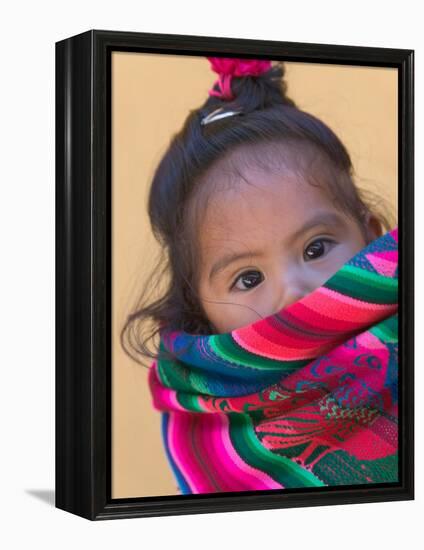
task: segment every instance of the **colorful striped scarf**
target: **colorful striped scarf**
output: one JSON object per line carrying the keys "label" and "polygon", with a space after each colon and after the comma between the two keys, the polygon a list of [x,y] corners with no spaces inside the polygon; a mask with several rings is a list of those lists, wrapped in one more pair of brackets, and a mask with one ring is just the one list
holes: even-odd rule
{"label": "colorful striped scarf", "polygon": [[155,409],[162,412],[162,435],[166,454],[182,493],[190,494],[396,482],[398,478],[398,419],[397,396],[398,341],[398,232],[397,227],[370,243],[348,261],[320,287],[271,316],[225,334],[194,335],[179,331],[161,330],[160,351],[170,352],[171,356],[154,361],[149,372],[149,383]]}

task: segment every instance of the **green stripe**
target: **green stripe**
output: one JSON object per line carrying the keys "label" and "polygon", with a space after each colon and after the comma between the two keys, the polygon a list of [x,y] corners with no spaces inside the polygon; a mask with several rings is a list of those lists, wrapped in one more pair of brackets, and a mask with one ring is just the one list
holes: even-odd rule
{"label": "green stripe", "polygon": [[180,363],[162,359],[158,363],[158,369],[159,375],[165,386],[179,391],[189,391],[193,389],[189,376],[189,370]]}
{"label": "green stripe", "polygon": [[357,267],[349,265],[345,265],[331,278],[326,282],[324,286],[348,296],[368,302],[382,304],[390,304],[397,303],[398,299],[398,279],[387,277],[367,271]]}
{"label": "green stripe", "polygon": [[286,488],[291,488],[317,486],[325,486],[325,484],[314,475],[284,456],[278,455],[267,449],[263,446],[256,435],[252,421],[248,415],[244,415],[237,413],[228,413],[230,423],[229,428],[231,441],[236,451],[243,460],[251,466],[260,470],[267,474]]}
{"label": "green stripe", "polygon": [[211,348],[216,355],[224,360],[244,366],[264,370],[273,371],[278,370],[287,374],[309,363],[312,359],[294,360],[277,360],[260,356],[243,349],[234,341],[230,334],[221,334],[217,336],[212,334],[207,340]]}
{"label": "green stripe", "polygon": [[[316,424],[318,420],[314,419],[309,419],[292,417],[284,416],[284,423],[287,421],[293,421],[301,423],[312,423]],[[278,420],[274,423],[278,424]]]}
{"label": "green stripe", "polygon": [[[174,361],[162,358],[158,362],[158,370],[159,376],[164,386],[182,392],[187,392],[191,393],[194,390],[200,393],[209,393],[207,377],[202,373],[197,373],[183,363],[176,360]],[[159,348],[164,350],[162,341]]]}
{"label": "green stripe", "polygon": [[398,341],[398,315],[396,314],[386,319],[374,327],[370,328],[370,332],[378,338],[384,343],[393,343]]}
{"label": "green stripe", "polygon": [[356,266],[347,264],[343,266],[337,274],[344,274],[349,273],[352,277],[357,278],[362,278],[368,280],[370,284],[374,284],[376,286],[384,285],[393,288],[397,288],[398,278],[388,277],[381,274],[368,271]]}
{"label": "green stripe", "polygon": [[180,405],[189,411],[196,412],[203,412],[203,410],[200,406],[198,400],[198,396],[193,394],[183,393],[178,392],[176,397]]}

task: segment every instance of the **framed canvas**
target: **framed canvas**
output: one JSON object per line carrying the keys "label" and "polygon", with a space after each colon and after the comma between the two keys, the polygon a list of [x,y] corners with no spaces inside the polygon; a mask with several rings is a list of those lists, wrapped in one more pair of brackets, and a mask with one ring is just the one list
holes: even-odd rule
{"label": "framed canvas", "polygon": [[413,50],[210,37],[93,30],[56,42],[56,507],[91,520],[402,500],[413,499],[414,473],[414,339],[414,123]]}

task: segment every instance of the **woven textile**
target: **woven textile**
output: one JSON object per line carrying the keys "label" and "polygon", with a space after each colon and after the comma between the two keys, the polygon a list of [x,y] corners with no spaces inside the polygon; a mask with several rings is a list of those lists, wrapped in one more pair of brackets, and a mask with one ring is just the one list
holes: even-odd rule
{"label": "woven textile", "polygon": [[225,334],[193,335],[181,331],[161,330],[160,350],[170,352],[172,356],[154,361],[149,371],[149,382],[154,408],[162,413],[162,435],[166,454],[182,493],[190,494],[396,482],[398,478],[398,232],[397,227],[370,243],[348,261],[320,287],[271,316]]}

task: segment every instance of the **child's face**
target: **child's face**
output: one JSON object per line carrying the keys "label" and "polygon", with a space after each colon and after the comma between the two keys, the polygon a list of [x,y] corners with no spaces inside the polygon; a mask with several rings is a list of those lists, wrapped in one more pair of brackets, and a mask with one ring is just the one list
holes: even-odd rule
{"label": "child's face", "polygon": [[[200,231],[200,272],[199,289],[202,306],[216,333],[224,333],[244,326],[275,313],[319,287],[327,280],[347,261],[367,244],[357,223],[337,209],[322,188],[308,184],[295,175],[289,177],[263,172],[258,169],[248,179],[255,185],[241,184],[232,189],[218,192],[211,198],[202,221]],[[369,224],[370,241],[378,236],[374,218]]]}

